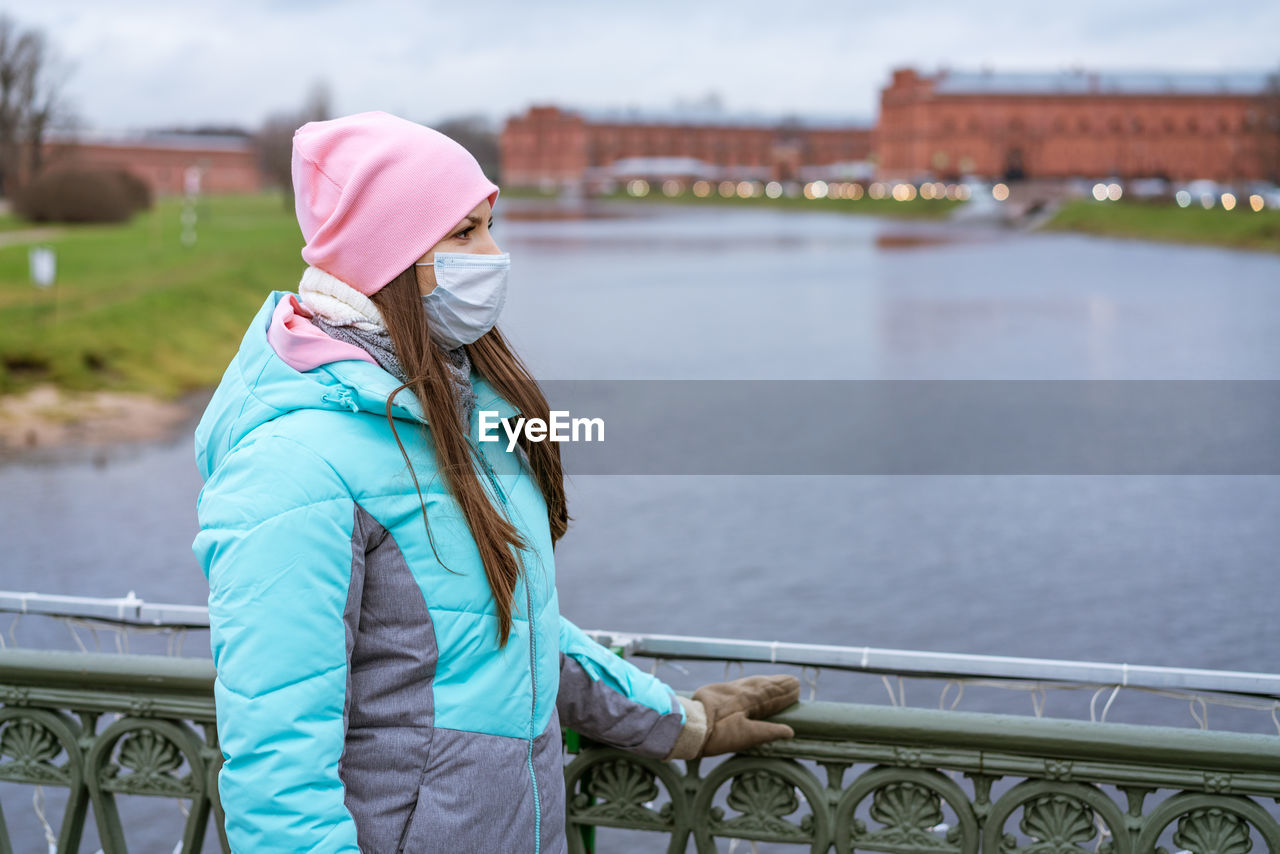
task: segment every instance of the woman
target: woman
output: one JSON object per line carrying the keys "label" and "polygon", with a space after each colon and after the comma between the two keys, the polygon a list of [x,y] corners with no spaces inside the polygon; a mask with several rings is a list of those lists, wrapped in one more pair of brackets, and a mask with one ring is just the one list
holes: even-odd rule
{"label": "woman", "polygon": [[253,321],[196,431],[197,458],[203,478],[195,551],[208,578],[219,739],[225,761],[218,781],[228,838],[236,852],[563,851],[566,845],[560,726],[643,755],[671,760],[733,751],[792,733],[786,726],[751,719],[775,713],[798,699],[798,682],[791,676],[756,677],[703,687],[689,700],[591,640],[558,612],[552,550],[569,523],[557,444],[524,440],[519,448],[477,441],[478,411],[548,418],[548,402],[494,324],[503,304],[508,265],[489,229],[498,191],[463,147],[435,131],[382,112],[306,124],[294,134],[293,183],[307,266],[296,294],[273,292]]}

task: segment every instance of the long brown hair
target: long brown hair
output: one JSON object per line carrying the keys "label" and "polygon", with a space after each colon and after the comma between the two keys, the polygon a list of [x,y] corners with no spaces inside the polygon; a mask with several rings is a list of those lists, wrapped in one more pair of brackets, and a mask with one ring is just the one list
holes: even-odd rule
{"label": "long brown hair", "polygon": [[[511,521],[492,504],[481,482],[476,460],[452,392],[445,353],[430,340],[429,322],[421,299],[415,267],[410,267],[371,297],[383,317],[396,354],[408,380],[388,397],[387,417],[417,489],[429,539],[434,547],[420,486],[391,414],[391,399],[404,388],[410,388],[421,404],[428,423],[422,438],[433,443],[441,474],[459,505],[481,555],[488,583],[498,609],[498,641],[504,647],[509,637],[515,586],[524,566],[520,551],[529,546]],[[512,350],[496,326],[465,349],[473,367],[522,417],[550,420],[548,401],[520,358]],[[531,442],[521,433],[518,440],[545,500],[553,546],[565,533],[571,517],[567,514],[560,451],[556,442]]]}

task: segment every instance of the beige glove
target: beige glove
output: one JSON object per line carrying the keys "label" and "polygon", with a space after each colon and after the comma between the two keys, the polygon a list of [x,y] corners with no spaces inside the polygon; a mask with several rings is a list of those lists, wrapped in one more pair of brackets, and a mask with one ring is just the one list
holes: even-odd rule
{"label": "beige glove", "polygon": [[792,675],[780,675],[750,676],[731,681],[704,685],[695,692],[692,700],[679,698],[686,711],[686,720],[675,746],[667,759],[687,759],[736,752],[776,739],[794,737],[794,731],[788,726],[756,719],[771,716],[799,701],[799,681]]}

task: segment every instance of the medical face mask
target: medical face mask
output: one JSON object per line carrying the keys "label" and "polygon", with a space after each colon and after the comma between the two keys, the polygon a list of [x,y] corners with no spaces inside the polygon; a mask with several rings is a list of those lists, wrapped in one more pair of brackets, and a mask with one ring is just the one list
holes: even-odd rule
{"label": "medical face mask", "polygon": [[423,300],[432,334],[439,344],[449,349],[472,343],[493,328],[504,305],[510,261],[509,252],[497,255],[437,252],[432,262],[417,262],[414,266],[435,266],[436,287]]}

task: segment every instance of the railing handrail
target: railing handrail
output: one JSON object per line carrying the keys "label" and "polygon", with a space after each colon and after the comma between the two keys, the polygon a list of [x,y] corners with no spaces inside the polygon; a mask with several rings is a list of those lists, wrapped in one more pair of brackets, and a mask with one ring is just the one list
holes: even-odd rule
{"label": "railing handrail", "polygon": [[132,590],[125,597],[93,597],[13,591],[0,591],[0,612],[90,619],[126,625],[145,626],[170,626],[182,628],[208,628],[208,611],[206,606],[154,603],[138,598]]}
{"label": "railing handrail", "polygon": [[630,634],[599,630],[586,632],[600,643],[623,647],[628,655],[665,659],[758,662],[943,679],[992,679],[1081,683],[1085,684],[1235,694],[1280,700],[1280,674],[1007,656],[935,652],[895,649],[654,634]]}
{"label": "railing handrail", "polygon": [[[917,747],[948,746],[976,750],[1120,762],[1137,762],[1181,768],[1275,773],[1280,767],[1280,736],[1107,722],[1080,721],[993,713],[957,711],[810,700],[771,719],[792,726],[798,740],[791,744],[781,743],[765,751],[815,750],[815,742],[864,742],[909,744]],[[70,710],[106,711],[145,702],[145,715],[179,715],[202,722],[214,720],[212,661],[151,655],[0,649],[0,699],[13,703],[13,691],[22,691],[22,705],[51,705]]]}
{"label": "railing handrail", "polygon": [[[1118,663],[832,645],[674,635],[621,633],[607,630],[592,630],[587,633],[603,644],[623,647],[627,655],[674,660],[703,660],[766,663],[940,679],[992,679],[1086,684],[1240,695],[1280,700],[1280,674]],[[207,628],[208,615],[206,606],[151,603],[137,597],[132,590],[126,597],[92,597],[0,591],[0,612],[86,619],[139,627]]]}

